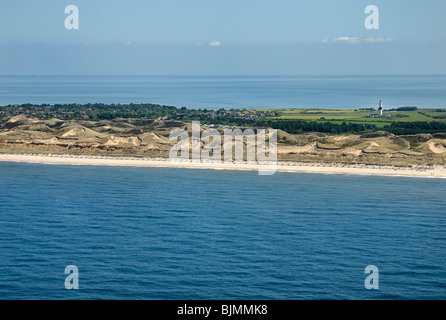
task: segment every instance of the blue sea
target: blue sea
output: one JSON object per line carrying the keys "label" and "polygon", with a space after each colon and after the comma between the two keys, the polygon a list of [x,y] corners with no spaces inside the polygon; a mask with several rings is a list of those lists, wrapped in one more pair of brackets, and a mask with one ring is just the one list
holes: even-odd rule
{"label": "blue sea", "polygon": [[[446,179],[290,173],[277,173],[271,176],[261,176],[255,171],[48,165],[0,162],[0,299],[344,299],[446,299]],[[64,283],[67,276],[64,271],[68,264],[77,266],[79,273],[79,290],[66,290]],[[368,265],[377,266],[379,273],[379,289],[366,290],[364,283],[367,276],[364,271]]]}
{"label": "blue sea", "polygon": [[416,106],[422,108],[446,108],[446,75],[365,75],[361,76],[341,75],[339,76],[123,76],[0,76],[0,105],[30,103],[39,104],[48,103],[52,104],[61,103],[151,103],[181,107],[214,109],[247,108],[336,108],[336,109],[377,107],[379,100],[383,100],[384,108],[392,108],[404,106]]}

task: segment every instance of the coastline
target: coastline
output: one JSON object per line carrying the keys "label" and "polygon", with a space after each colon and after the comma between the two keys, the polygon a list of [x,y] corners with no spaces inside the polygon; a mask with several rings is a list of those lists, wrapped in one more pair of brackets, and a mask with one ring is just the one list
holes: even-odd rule
{"label": "coastline", "polygon": [[[0,154],[0,161],[5,162],[19,162],[49,164],[72,165],[122,166],[143,167],[159,167],[182,168],[208,169],[223,170],[258,170],[267,168],[267,165],[243,163],[239,164],[191,162],[192,161],[173,162],[166,158],[147,158],[125,157],[57,154]],[[446,167],[441,166],[429,167],[400,167],[358,164],[324,163],[284,162],[279,161],[276,168],[277,172],[313,173],[328,174],[345,174],[366,175],[389,176],[424,177],[437,178],[446,178]]]}

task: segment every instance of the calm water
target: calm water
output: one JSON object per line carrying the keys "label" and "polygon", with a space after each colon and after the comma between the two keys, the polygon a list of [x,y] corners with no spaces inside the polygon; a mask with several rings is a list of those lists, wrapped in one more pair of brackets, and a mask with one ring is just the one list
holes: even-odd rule
{"label": "calm water", "polygon": [[[260,177],[257,172],[180,169],[41,165],[0,162],[0,299],[302,299],[446,299],[446,180],[438,179],[284,173]],[[380,274],[379,290],[364,289],[365,267],[370,264],[377,265]],[[73,264],[79,268],[79,290],[65,290],[65,266]]]}
{"label": "calm water", "polygon": [[154,103],[182,107],[215,109],[222,108],[290,108],[294,107],[307,108],[350,108],[377,107],[379,100],[383,100],[385,108],[405,106],[414,106],[430,108],[446,108],[446,75],[442,76],[228,76],[222,77],[208,76],[185,77],[176,76],[60,76],[0,76],[0,105],[28,103],[91,103],[95,102],[108,103]]}

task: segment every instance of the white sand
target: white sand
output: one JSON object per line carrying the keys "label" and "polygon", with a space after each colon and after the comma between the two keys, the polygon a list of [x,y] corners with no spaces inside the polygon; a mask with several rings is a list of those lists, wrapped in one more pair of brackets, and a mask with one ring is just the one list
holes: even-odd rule
{"label": "white sand", "polygon": [[[0,161],[24,162],[50,164],[94,165],[107,166],[126,166],[149,167],[164,167],[189,168],[241,170],[256,170],[268,168],[264,165],[243,163],[239,164],[211,163],[176,162],[172,162],[168,159],[158,158],[114,157],[110,156],[72,155],[60,155],[52,154],[48,155],[38,154],[0,154]],[[278,162],[276,169],[277,172],[297,172],[335,174],[349,174],[372,175],[425,177],[446,178],[446,167],[442,166],[428,167],[400,167],[354,164],[318,163]]]}

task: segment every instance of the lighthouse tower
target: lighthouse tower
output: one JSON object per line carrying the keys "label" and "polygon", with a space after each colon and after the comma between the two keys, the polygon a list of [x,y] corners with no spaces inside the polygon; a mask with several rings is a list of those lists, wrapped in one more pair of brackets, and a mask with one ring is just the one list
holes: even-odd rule
{"label": "lighthouse tower", "polygon": [[379,111],[379,116],[382,117],[383,115],[382,101],[380,99],[378,111]]}

